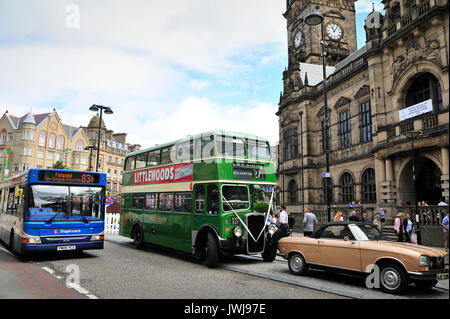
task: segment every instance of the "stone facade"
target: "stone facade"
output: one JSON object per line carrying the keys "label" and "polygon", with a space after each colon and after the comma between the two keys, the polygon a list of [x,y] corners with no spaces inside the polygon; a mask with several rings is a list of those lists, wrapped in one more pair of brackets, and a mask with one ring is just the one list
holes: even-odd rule
{"label": "stone facade", "polygon": [[[356,38],[346,38],[347,47],[354,50],[340,60],[327,53],[327,65],[334,66],[334,71],[327,74],[327,109],[330,122],[329,135],[329,158],[332,188],[331,197],[332,205],[347,205],[350,201],[360,202],[365,206],[382,207],[393,215],[396,211],[396,206],[404,202],[413,206],[417,201],[426,201],[430,204],[437,204],[442,198],[449,203],[449,49],[448,45],[449,29],[448,0],[384,0],[386,17],[377,12],[372,12],[368,19],[380,23],[366,23],[366,45],[356,51]],[[305,73],[299,60],[289,50],[289,65],[283,74],[284,90],[280,95],[279,110],[279,164],[278,172],[279,194],[279,204],[285,204],[292,213],[301,211],[301,203],[320,210],[326,209],[325,179],[321,176],[326,170],[324,128],[324,110],[323,83],[310,83],[312,66],[308,66],[309,74]],[[313,3],[305,0],[287,1],[288,8],[286,12],[288,39],[295,37],[292,25],[304,18]],[[340,7],[345,1],[319,1],[313,2],[325,19],[325,26],[331,21],[329,12],[337,10],[345,15],[346,7]],[[400,111],[430,99],[431,111],[400,120]],[[412,142],[403,132],[418,131],[414,141],[417,189],[414,188],[412,169]],[[354,11],[346,16],[343,34],[353,34],[355,27]],[[320,40],[316,39],[306,51],[314,51]],[[303,135],[300,131],[299,112],[303,112]],[[305,181],[301,180],[301,162],[303,158]],[[302,60],[312,64],[320,62],[311,58]],[[322,72],[322,65],[316,65],[316,72]],[[301,150],[299,140],[303,136],[303,150]],[[325,44],[333,41],[327,34]],[[304,199],[300,198],[303,184]],[[319,25],[311,28],[321,29]]]}
{"label": "stone facade", "polygon": [[45,168],[52,167],[57,161],[61,161],[66,166],[74,170],[86,170],[88,167],[88,158],[89,154],[84,150],[85,146],[90,144],[89,139],[83,129],[64,124],[55,110],[51,111],[53,112],[33,115],[29,113],[21,117],[17,117],[10,114],[7,110],[0,119],[0,130],[1,134],[0,149],[0,170],[2,173],[1,179],[12,176],[31,168]]}
{"label": "stone facade", "polygon": [[[127,153],[139,149],[140,145],[135,144],[131,145],[126,142],[127,133],[115,133],[111,130],[107,129],[102,118],[101,129],[99,164],[98,171],[107,174],[107,190],[113,193],[120,193],[122,182],[122,175],[125,157]],[[99,122],[100,118],[98,115],[92,117],[87,127],[83,127],[93,146],[97,147],[98,141]],[[95,171],[97,156],[97,151],[94,149],[91,164]]]}
{"label": "stone facade", "polygon": [[[97,150],[85,150],[86,146],[97,146],[99,121],[98,115],[93,117],[87,127],[76,127],[62,123],[58,113],[54,110],[50,113],[38,114],[27,114],[21,117],[13,116],[7,110],[0,119],[0,170],[2,174],[1,179],[10,177],[31,168],[50,168],[58,161],[62,161],[65,166],[73,170],[90,170],[95,171]],[[121,189],[122,174],[125,155],[129,152],[137,149],[141,146],[136,144],[132,145],[126,142],[127,133],[115,133],[111,130],[107,130],[102,119],[101,134],[99,172],[107,173],[107,188],[109,192],[119,193]]]}

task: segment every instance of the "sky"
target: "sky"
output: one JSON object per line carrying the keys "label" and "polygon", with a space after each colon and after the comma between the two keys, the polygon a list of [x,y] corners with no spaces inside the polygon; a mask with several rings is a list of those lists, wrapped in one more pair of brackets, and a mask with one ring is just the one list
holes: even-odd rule
{"label": "sky", "polygon": [[[92,103],[111,107],[115,114],[103,116],[107,127],[117,133],[127,132],[127,142],[147,147],[204,131],[220,129],[250,133],[266,138],[273,144],[278,141],[278,120],[276,114],[282,83],[282,73],[287,64],[287,43],[286,20],[282,15],[286,9],[286,0],[173,0],[169,1],[151,0],[0,0],[0,112],[20,116],[30,112],[36,114],[50,112],[54,107],[64,123],[75,126],[86,126],[94,113],[88,110]],[[356,6],[358,48],[365,44],[364,19],[372,10],[372,1],[358,0]],[[377,0],[375,4],[377,9],[382,9],[382,4]]]}

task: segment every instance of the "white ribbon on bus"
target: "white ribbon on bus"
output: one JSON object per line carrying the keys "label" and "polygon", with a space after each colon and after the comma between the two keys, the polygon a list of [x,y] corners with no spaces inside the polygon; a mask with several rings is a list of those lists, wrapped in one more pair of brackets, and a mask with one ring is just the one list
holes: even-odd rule
{"label": "white ribbon on bus", "polygon": [[267,214],[265,222],[261,231],[259,234],[257,239],[255,239],[255,238],[248,228],[246,224],[244,223],[240,217],[236,212],[231,205],[223,195],[221,192],[221,196],[225,203],[230,207],[233,212],[237,217],[247,231],[255,242],[257,242],[259,239],[264,230],[267,223],[268,218],[270,209],[272,205],[274,189],[272,189],[272,192]]}

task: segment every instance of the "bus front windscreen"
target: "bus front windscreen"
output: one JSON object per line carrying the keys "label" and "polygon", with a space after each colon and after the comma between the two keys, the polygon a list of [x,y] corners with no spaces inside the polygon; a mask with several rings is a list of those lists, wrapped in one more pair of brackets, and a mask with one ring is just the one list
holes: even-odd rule
{"label": "bus front windscreen", "polygon": [[222,189],[223,201],[223,211],[242,210],[246,210],[250,208],[249,191],[247,186],[231,185],[223,185]]}
{"label": "bus front windscreen", "polygon": [[101,209],[102,187],[82,187],[46,185],[31,185],[30,190],[26,219],[30,220],[41,221],[65,220],[72,219],[76,220],[83,219],[102,219]]}

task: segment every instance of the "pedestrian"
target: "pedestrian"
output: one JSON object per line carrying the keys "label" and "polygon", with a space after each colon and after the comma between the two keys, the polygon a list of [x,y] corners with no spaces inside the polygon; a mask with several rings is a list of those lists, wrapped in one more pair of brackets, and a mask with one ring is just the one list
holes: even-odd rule
{"label": "pedestrian", "polygon": [[402,242],[403,240],[403,231],[404,233],[403,226],[403,218],[404,214],[401,212],[399,212],[396,217],[394,223],[394,229],[398,237],[398,242]]}
{"label": "pedestrian", "polygon": [[374,219],[373,223],[381,232],[382,228],[382,227],[380,215],[376,215],[375,220]]}
{"label": "pedestrian", "polygon": [[444,198],[442,198],[440,202],[439,201],[438,206],[448,206],[448,205],[444,200]]}
{"label": "pedestrian", "polygon": [[285,206],[281,206],[280,208],[280,212],[278,220],[279,230],[280,228],[282,232],[282,236],[280,237],[284,237],[288,236],[289,227],[288,220],[288,215],[286,211],[286,207]]}
{"label": "pedestrian", "polygon": [[413,227],[413,226],[412,222],[410,218],[410,214],[407,213],[404,220],[403,219],[403,224],[405,236],[405,241],[410,243],[411,242],[411,238]]}
{"label": "pedestrian", "polygon": [[350,217],[349,216],[349,221],[359,222],[359,219],[355,210],[353,210]]}
{"label": "pedestrian", "polygon": [[368,218],[367,213],[363,213],[363,218],[362,216],[361,222],[369,223],[369,222]]}
{"label": "pedestrian", "polygon": [[380,217],[381,225],[384,226],[385,224],[385,212],[383,208],[380,208],[379,214],[380,212]]}
{"label": "pedestrian", "polygon": [[334,217],[334,221],[343,221],[344,219],[343,220],[343,215],[342,211],[338,211],[335,215]]}
{"label": "pedestrian", "polygon": [[318,221],[315,215],[311,212],[309,207],[306,207],[305,209],[304,220],[303,219],[304,227],[304,236],[310,236],[313,232],[314,228],[314,224],[316,224],[319,222]]}
{"label": "pedestrian", "polygon": [[444,234],[445,234],[446,240],[444,246],[445,251],[448,252],[449,233],[449,211],[447,211],[447,215],[444,218],[441,225],[442,225]]}
{"label": "pedestrian", "polygon": [[266,213],[268,214],[266,217],[266,225],[269,226],[270,226],[270,225],[272,222],[273,217],[271,212]]}

